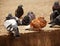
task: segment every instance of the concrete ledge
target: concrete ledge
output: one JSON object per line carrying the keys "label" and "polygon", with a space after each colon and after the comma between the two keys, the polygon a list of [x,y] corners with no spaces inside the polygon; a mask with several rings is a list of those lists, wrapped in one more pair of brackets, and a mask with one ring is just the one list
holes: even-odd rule
{"label": "concrete ledge", "polygon": [[[3,33],[2,31],[2,33],[0,32],[1,33],[0,36],[0,46],[60,46],[60,29],[56,28],[57,29],[52,28],[50,31],[50,28],[46,29],[46,27],[44,28],[40,31],[32,31],[24,30],[24,27],[22,26],[20,27],[19,28],[20,34],[20,38],[15,39],[12,35],[9,35],[7,31]],[[54,29],[54,30],[53,31],[53,29]]]}
{"label": "concrete ledge", "polygon": [[45,32],[43,31],[30,33],[21,34],[20,38],[17,39],[13,39],[15,38],[10,35],[0,36],[0,46],[60,46],[60,30],[56,30],[56,31],[49,32]]}

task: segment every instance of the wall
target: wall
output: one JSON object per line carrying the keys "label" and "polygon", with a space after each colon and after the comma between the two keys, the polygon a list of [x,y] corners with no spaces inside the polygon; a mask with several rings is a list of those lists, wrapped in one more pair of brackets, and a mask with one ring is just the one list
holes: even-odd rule
{"label": "wall", "polygon": [[6,36],[8,35],[4,36],[0,36],[0,46],[60,46],[60,31],[58,30],[59,31],[46,32],[43,31],[39,32],[31,33],[21,34],[20,38],[15,39],[17,38],[13,39],[15,38],[10,35]]}

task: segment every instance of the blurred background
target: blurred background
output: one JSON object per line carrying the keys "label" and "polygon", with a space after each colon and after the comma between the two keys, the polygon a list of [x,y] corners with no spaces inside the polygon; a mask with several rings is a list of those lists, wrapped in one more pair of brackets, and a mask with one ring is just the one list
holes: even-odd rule
{"label": "blurred background", "polygon": [[[21,5],[22,3],[24,11],[24,15],[22,16],[24,16],[30,11],[34,12],[36,16],[36,17],[43,16],[44,16],[47,21],[49,22],[49,16],[52,11],[52,6],[55,1],[58,1],[56,0],[0,0],[0,31],[4,31],[5,29],[3,25],[5,18],[9,13],[12,13],[13,17],[15,14],[15,10],[17,9],[18,5]],[[59,1],[60,1],[60,0],[57,0]]]}

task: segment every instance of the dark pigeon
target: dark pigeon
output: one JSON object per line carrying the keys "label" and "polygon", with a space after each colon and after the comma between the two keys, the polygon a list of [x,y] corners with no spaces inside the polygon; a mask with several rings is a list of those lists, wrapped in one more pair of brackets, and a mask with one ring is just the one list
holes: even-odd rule
{"label": "dark pigeon", "polygon": [[[58,1],[57,1],[55,2],[54,3],[54,4],[52,8],[53,12],[54,13],[51,13],[50,17],[50,21],[53,21],[58,15],[59,17],[60,11],[60,5]],[[49,22],[49,24],[50,24],[50,23]]]}
{"label": "dark pigeon", "polygon": [[28,14],[24,17],[22,21],[22,25],[29,25],[32,20],[35,19],[35,14],[32,12],[28,12]]}
{"label": "dark pigeon", "polygon": [[52,27],[56,25],[60,25],[60,15],[58,16],[52,21],[51,22],[51,26],[49,27]]}
{"label": "dark pigeon", "polygon": [[19,5],[16,11],[15,12],[15,16],[19,18],[24,14],[23,5]]}

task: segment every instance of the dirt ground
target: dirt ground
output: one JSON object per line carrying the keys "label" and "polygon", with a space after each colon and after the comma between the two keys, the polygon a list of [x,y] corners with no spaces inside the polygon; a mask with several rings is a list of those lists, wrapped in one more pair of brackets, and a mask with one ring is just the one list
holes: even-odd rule
{"label": "dirt ground", "polygon": [[[13,17],[15,13],[15,9],[16,10],[18,5],[22,4],[23,6],[24,11],[24,15],[22,16],[25,16],[29,11],[33,11],[35,13],[36,17],[43,16],[44,16],[48,23],[49,21],[49,16],[52,11],[52,7],[53,3],[57,0],[0,0],[0,34],[3,34],[4,32],[5,35],[6,30],[3,25],[5,18],[8,14],[8,13],[12,13]],[[20,30],[24,30],[20,27],[19,26]],[[59,0],[59,1],[60,1],[60,0]],[[3,32],[3,33],[2,33],[2,32]]]}

